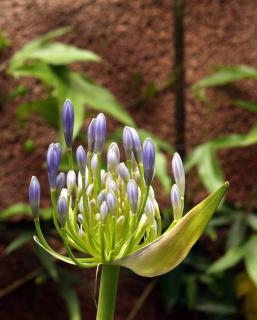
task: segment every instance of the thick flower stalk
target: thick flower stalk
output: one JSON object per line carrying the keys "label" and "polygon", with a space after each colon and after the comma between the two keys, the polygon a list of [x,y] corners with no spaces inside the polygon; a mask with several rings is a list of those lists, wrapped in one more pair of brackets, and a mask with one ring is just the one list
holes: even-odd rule
{"label": "thick flower stalk", "polygon": [[36,242],[45,250],[56,258],[68,263],[84,268],[103,266],[97,318],[107,320],[113,318],[119,266],[124,266],[129,268],[139,275],[151,277],[165,273],[177,266],[186,256],[193,245],[201,235],[208,221],[221,200],[227,188],[227,184],[224,185],[183,217],[185,186],[185,175],[183,165],[179,155],[175,153],[172,160],[172,167],[175,183],[171,190],[171,200],[173,211],[173,222],[164,233],[159,207],[151,184],[154,178],[155,164],[155,148],[152,140],[148,138],[142,143],[135,128],[125,127],[123,133],[123,145],[126,158],[122,162],[118,145],[114,142],[109,145],[107,152],[107,170],[102,169],[102,158],[106,135],[106,120],[104,115],[100,114],[90,122],[87,132],[88,147],[86,152],[82,145],[76,149],[77,172],[73,169],[72,142],[74,123],[74,110],[70,100],[66,100],[63,110],[63,129],[69,158],[70,168],[66,175],[59,171],[61,159],[61,149],[59,144],[55,143],[50,144],[46,155],[47,168],[53,211],[53,222],[58,233],[62,240],[67,252],[67,256],[57,253],[47,242],[41,230],[39,209],[40,201],[40,186],[36,177],[32,177],[29,189],[30,202],[37,232]]}

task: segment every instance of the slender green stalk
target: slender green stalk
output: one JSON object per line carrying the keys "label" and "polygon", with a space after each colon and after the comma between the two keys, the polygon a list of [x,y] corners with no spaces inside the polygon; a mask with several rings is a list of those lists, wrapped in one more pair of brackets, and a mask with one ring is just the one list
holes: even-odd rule
{"label": "slender green stalk", "polygon": [[97,315],[96,320],[113,320],[114,318],[115,305],[116,301],[117,288],[119,276],[119,271],[120,267],[119,266],[109,265],[102,265],[101,279],[100,286],[99,298],[97,311]]}

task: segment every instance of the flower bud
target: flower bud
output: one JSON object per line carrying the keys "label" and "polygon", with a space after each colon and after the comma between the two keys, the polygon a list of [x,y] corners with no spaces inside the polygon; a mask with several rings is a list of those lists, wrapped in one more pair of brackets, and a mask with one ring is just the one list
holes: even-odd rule
{"label": "flower bud", "polygon": [[97,156],[98,155],[94,154],[91,161],[91,169],[94,177],[96,177],[97,173],[98,165],[98,161]]}
{"label": "flower bud", "polygon": [[61,153],[60,149],[59,144],[50,143],[47,153],[47,158],[46,160],[47,164],[47,168],[49,184],[51,189],[56,189],[57,175],[58,170],[60,163],[61,157]]}
{"label": "flower bud", "polygon": [[181,194],[180,190],[176,184],[175,183],[172,187],[171,192],[171,201],[173,209],[173,212],[174,220],[179,220],[182,216],[182,207]]}
{"label": "flower bud", "polygon": [[60,196],[58,200],[57,209],[59,220],[60,224],[62,228],[65,226],[66,222],[68,208],[67,207],[67,203],[65,198],[61,196]]}
{"label": "flower bud", "polygon": [[67,190],[69,195],[72,194],[73,191],[76,184],[76,175],[74,171],[75,170],[70,170],[69,172],[68,170],[66,185],[67,183]]}
{"label": "flower bud", "polygon": [[132,211],[132,213],[136,213],[137,212],[138,204],[138,197],[139,199],[138,191],[138,187],[136,183],[132,178],[128,183],[127,186],[127,192],[128,198],[130,205],[130,207]]}
{"label": "flower bud", "polygon": [[103,150],[105,141],[106,129],[106,122],[104,114],[100,113],[96,118],[95,133],[95,141],[94,152],[97,153],[101,153]]}
{"label": "flower bud", "polygon": [[65,174],[62,172],[61,172],[57,175],[56,182],[56,189],[57,193],[60,193],[63,188],[65,185]]}
{"label": "flower bud", "polygon": [[67,201],[68,196],[68,192],[66,188],[64,188],[61,190],[60,197],[64,197],[66,200]]}
{"label": "flower bud", "polygon": [[79,211],[80,212],[84,212],[84,208],[83,199],[81,198],[78,205]]}
{"label": "flower bud", "polygon": [[79,168],[80,171],[83,176],[85,174],[85,170],[87,162],[87,158],[86,153],[83,147],[81,146],[80,145],[77,149],[76,154],[76,158]]}
{"label": "flower bud", "polygon": [[183,197],[185,192],[185,174],[183,164],[181,159],[178,153],[175,153],[172,160],[172,169],[175,181],[181,193],[182,198]]}
{"label": "flower bud", "polygon": [[151,200],[150,199],[149,197],[146,203],[145,209],[145,213],[147,217],[152,224],[153,220],[154,222],[155,212],[154,206]]}
{"label": "flower bud", "polygon": [[142,161],[142,152],[141,141],[139,136],[137,132],[134,128],[130,128],[131,132],[132,132],[133,142],[133,153],[138,164],[139,163]]}
{"label": "flower bud", "polygon": [[118,172],[122,180],[126,183],[129,181],[130,177],[129,171],[125,164],[123,162],[119,164],[118,167]]}
{"label": "flower bud", "polygon": [[112,142],[109,147],[111,149],[115,152],[118,160],[118,164],[120,161],[120,153],[119,148],[117,144],[118,143]]}
{"label": "flower bud", "polygon": [[81,224],[83,224],[84,220],[84,218],[82,214],[78,214],[78,222]]}
{"label": "flower bud", "polygon": [[70,100],[68,98],[65,102],[63,107],[62,118],[63,127],[64,135],[67,147],[70,148],[72,144],[73,135],[74,123],[74,109],[72,104]]}
{"label": "flower bud", "polygon": [[106,198],[106,200],[110,213],[114,214],[116,210],[117,206],[117,199],[115,195],[112,191],[108,191]]}
{"label": "flower bud", "polygon": [[151,139],[149,138],[148,138],[144,141],[143,148],[143,158],[144,174],[145,182],[147,186],[150,186],[154,176],[155,162],[155,150],[154,145]]}
{"label": "flower bud", "polygon": [[84,237],[85,233],[82,228],[82,225],[80,229],[79,227],[78,233],[80,238]]}
{"label": "flower bud", "polygon": [[99,207],[101,206],[102,202],[106,200],[106,192],[107,191],[103,190],[98,194],[97,201],[97,203]]}
{"label": "flower bud", "polygon": [[108,150],[107,157],[107,164],[108,168],[110,171],[111,172],[115,174],[117,170],[118,163],[118,159],[116,154],[114,150],[109,148]]}
{"label": "flower bud", "polygon": [[117,183],[113,180],[109,182],[107,186],[108,191],[112,191],[117,197],[118,193],[118,188]]}
{"label": "flower bud", "polygon": [[132,152],[133,148],[133,136],[132,132],[130,128],[126,126],[123,131],[123,145],[125,152],[126,157],[127,159],[131,159]]}
{"label": "flower bud", "polygon": [[87,130],[88,149],[88,151],[92,153],[94,151],[95,139],[95,130],[96,120],[97,119],[93,118],[90,123]]}
{"label": "flower bud", "polygon": [[104,224],[107,218],[107,217],[109,210],[108,206],[105,200],[101,205],[100,208],[100,218],[102,223]]}
{"label": "flower bud", "polygon": [[29,199],[32,212],[34,219],[39,217],[40,196],[40,185],[38,180],[37,177],[33,176],[31,179],[29,187]]}
{"label": "flower bud", "polygon": [[91,184],[87,187],[86,194],[89,198],[91,196],[93,192],[94,186],[95,185]]}

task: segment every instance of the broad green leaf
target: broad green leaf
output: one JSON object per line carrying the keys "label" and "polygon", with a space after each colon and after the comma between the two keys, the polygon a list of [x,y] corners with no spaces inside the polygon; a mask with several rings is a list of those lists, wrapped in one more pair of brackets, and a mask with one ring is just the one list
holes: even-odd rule
{"label": "broad green leaf", "polygon": [[233,99],[232,104],[246,110],[257,113],[257,102],[255,101],[239,100],[234,100]]}
{"label": "broad green leaf", "polygon": [[35,251],[38,258],[42,265],[53,279],[56,280],[57,280],[58,276],[58,272],[54,261],[51,256],[51,255],[48,254],[41,248],[37,246],[35,247],[36,251]]}
{"label": "broad green leaf", "polygon": [[44,45],[36,50],[30,53],[27,57],[27,59],[37,59],[48,64],[59,65],[64,65],[72,63],[78,61],[87,61],[100,62],[100,57],[94,53],[88,50],[78,48],[70,45],[66,45],[61,43],[53,42],[55,43],[48,43]]}
{"label": "broad green leaf", "polygon": [[251,214],[246,217],[247,223],[254,231],[257,231],[257,215]]}
{"label": "broad green leaf", "polygon": [[235,210],[234,215],[233,223],[231,227],[230,228],[227,239],[227,249],[230,249],[234,247],[239,247],[242,243],[243,242],[246,231],[246,220],[244,214],[244,213]]}
{"label": "broad green leaf", "polygon": [[182,262],[189,252],[192,247],[202,234],[207,224],[223,197],[228,187],[228,183],[225,183],[215,192],[208,197],[195,207],[180,220],[175,224],[173,228],[169,229],[159,238],[148,245],[138,250],[127,257],[115,261],[115,263],[128,268],[142,276],[151,277],[163,274],[173,269]]}
{"label": "broad green leaf", "polygon": [[222,272],[236,265],[239,261],[243,259],[245,251],[245,248],[243,247],[234,247],[225,253],[225,255],[220,258],[211,265],[208,269],[208,273],[215,273]]}
{"label": "broad green leaf", "polygon": [[24,231],[20,233],[14,240],[10,242],[8,246],[6,247],[5,252],[7,255],[18,249],[28,242],[28,241],[32,240],[32,239],[34,232],[30,231]]}
{"label": "broad green leaf", "polygon": [[223,86],[231,83],[235,81],[246,79],[257,79],[257,70],[251,67],[244,65],[238,65],[240,66],[227,67],[223,67],[209,76],[205,77],[196,83],[193,87],[195,89],[205,88],[210,87]]}
{"label": "broad green leaf", "polygon": [[31,216],[31,211],[30,206],[23,203],[18,203],[13,205],[12,205],[8,207],[1,211],[0,212],[0,221],[3,220],[7,220],[13,217],[18,215],[23,214]]}
{"label": "broad green leaf", "polygon": [[257,286],[257,235],[253,235],[249,240],[246,245],[245,260],[245,264],[247,272],[249,276],[256,286]]}
{"label": "broad green leaf", "polygon": [[24,65],[25,61],[29,59],[31,54],[32,53],[41,47],[50,40],[55,39],[53,38],[59,37],[71,31],[71,27],[63,27],[49,32],[43,35],[38,37],[27,44],[21,49],[11,58],[10,63],[9,70],[13,72],[18,68]]}

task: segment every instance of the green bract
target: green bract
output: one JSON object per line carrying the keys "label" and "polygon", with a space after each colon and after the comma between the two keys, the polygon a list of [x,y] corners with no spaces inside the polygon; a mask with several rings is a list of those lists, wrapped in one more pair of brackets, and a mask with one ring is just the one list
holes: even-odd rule
{"label": "green bract", "polygon": [[[117,143],[110,143],[107,154],[107,170],[102,169],[102,152],[105,139],[106,127],[106,122],[103,114],[98,115],[91,123],[88,132],[88,148],[87,157],[82,146],[77,149],[77,160],[80,168],[77,174],[74,170],[71,144],[73,131],[73,118],[67,115],[66,107],[63,118],[63,126],[69,141],[67,150],[70,162],[70,169],[66,178],[66,185],[60,190],[57,180],[61,155],[58,144],[50,144],[47,155],[47,165],[53,210],[53,221],[56,229],[63,241],[68,256],[61,255],[51,248],[42,234],[38,215],[34,214],[38,237],[35,237],[36,242],[45,250],[56,258],[68,263],[87,268],[95,267],[102,264],[107,265],[119,265],[129,268],[139,275],[151,277],[165,273],[176,267],[186,256],[191,248],[201,235],[205,227],[224,195],[228,186],[227,182],[183,217],[185,181],[183,164],[178,154],[173,155],[172,168],[176,184],[172,187],[171,198],[173,206],[176,210],[175,217],[170,227],[162,235],[162,222],[158,204],[151,183],[154,174],[155,158],[155,150],[151,139],[147,138],[143,146],[135,129],[126,127],[123,136],[123,145],[125,150],[126,158],[124,162],[120,162],[120,153]],[[69,109],[74,108],[69,100]],[[39,202],[39,198],[33,200]]]}

